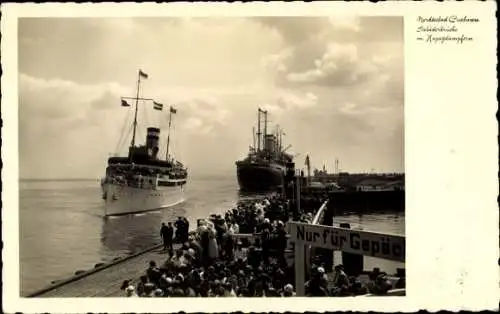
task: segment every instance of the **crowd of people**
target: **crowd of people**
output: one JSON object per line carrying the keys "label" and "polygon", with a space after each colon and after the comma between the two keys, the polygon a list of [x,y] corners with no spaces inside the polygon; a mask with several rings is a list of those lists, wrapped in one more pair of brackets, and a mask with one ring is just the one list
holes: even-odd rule
{"label": "crowd of people", "polygon": [[[195,232],[189,232],[189,221],[180,216],[175,223],[163,224],[160,233],[163,239],[164,250],[168,258],[159,265],[155,261],[151,261],[148,269],[137,284],[130,280],[125,281],[121,287],[129,297],[137,296],[142,297],[290,297],[295,295],[295,278],[293,261],[287,261],[287,235],[284,223],[293,218],[289,204],[286,200],[275,197],[258,201],[242,203],[224,215],[213,215],[206,219],[198,220]],[[371,292],[383,293],[393,287],[388,282],[384,274],[376,274],[370,282],[372,286],[363,284],[356,278],[347,276],[341,264],[336,266],[333,280],[329,280],[325,273],[325,266],[319,261],[313,263],[311,271],[305,286],[306,296],[339,296],[364,294]],[[300,220],[307,222],[311,220],[315,209],[300,212]],[[252,234],[252,241],[246,242],[235,234]],[[174,243],[180,243],[180,247],[174,250]]]}

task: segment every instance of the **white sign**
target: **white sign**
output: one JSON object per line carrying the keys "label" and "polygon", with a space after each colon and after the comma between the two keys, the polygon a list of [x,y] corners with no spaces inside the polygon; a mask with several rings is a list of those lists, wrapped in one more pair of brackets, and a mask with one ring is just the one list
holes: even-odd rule
{"label": "white sign", "polygon": [[289,222],[289,228],[291,236],[291,240],[300,245],[310,245],[314,247],[318,247],[363,255],[403,262],[405,261],[405,236],[394,235],[350,229],[309,224],[294,222]]}

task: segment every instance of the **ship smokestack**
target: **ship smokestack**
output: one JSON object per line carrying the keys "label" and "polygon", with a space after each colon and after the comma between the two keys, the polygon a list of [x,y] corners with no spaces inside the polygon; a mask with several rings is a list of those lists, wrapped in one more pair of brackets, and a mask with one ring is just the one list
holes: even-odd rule
{"label": "ship smokestack", "polygon": [[268,151],[271,155],[274,155],[276,152],[276,139],[275,135],[271,134],[267,134],[265,137],[265,141],[264,145],[265,145],[264,149]]}
{"label": "ship smokestack", "polygon": [[152,127],[147,128],[146,146],[148,151],[148,155],[153,159],[157,159],[158,152],[159,150],[159,141],[160,129],[158,128]]}

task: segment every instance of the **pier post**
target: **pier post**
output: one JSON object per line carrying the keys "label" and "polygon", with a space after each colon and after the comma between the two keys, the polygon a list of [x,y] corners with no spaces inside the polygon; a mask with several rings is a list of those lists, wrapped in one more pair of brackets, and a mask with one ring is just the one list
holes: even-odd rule
{"label": "pier post", "polygon": [[296,187],[297,193],[296,191],[297,207],[297,211],[300,216],[301,212],[301,194],[300,177],[298,176],[296,176]]}
{"label": "pier post", "polygon": [[304,260],[305,262],[304,253],[304,245],[302,244],[295,243],[294,251],[295,275],[296,296],[305,296],[305,291],[304,287],[305,283],[305,269]]}
{"label": "pier post", "polygon": [[[352,276],[357,276],[361,274],[363,270],[364,266],[364,256],[362,255],[345,252],[342,252],[342,264],[344,265],[344,269],[347,275]],[[350,224],[348,223],[341,223],[340,226],[342,228],[350,229]]]}

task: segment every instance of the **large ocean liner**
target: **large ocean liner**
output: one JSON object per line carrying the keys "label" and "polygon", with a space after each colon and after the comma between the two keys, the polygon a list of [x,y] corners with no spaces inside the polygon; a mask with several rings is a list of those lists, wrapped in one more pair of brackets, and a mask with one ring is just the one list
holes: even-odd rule
{"label": "large ocean liner", "polygon": [[163,111],[163,104],[147,98],[139,98],[139,91],[142,79],[148,79],[147,74],[139,69],[138,76],[136,97],[122,97],[121,102],[122,107],[130,107],[128,100],[135,100],[132,141],[129,147],[127,156],[119,156],[109,157],[107,161],[106,175],[101,182],[103,197],[105,204],[105,215],[110,216],[149,211],[169,207],[184,201],[184,190],[187,180],[187,170],[181,162],[169,155],[170,133],[172,122],[172,115],[178,111],[170,105],[168,124],[168,132],[165,159],[160,158],[159,154],[160,134],[160,127],[147,127],[147,133],[144,145],[136,145],[137,121],[138,105],[140,101],[153,104],[153,109]]}
{"label": "large ocean liner", "polygon": [[[283,186],[285,173],[288,165],[293,162],[294,156],[285,152],[292,146],[290,144],[285,148],[282,147],[282,138],[283,132],[278,126],[275,133],[268,134],[267,125],[268,124],[267,117],[268,112],[258,108],[258,128],[257,133],[253,132],[254,137],[253,146],[250,146],[248,154],[244,159],[236,162],[238,183],[241,191],[246,192],[258,192],[275,191]],[[262,116],[264,117],[263,126],[263,131],[261,128]],[[255,136],[257,136],[257,146],[255,142]]]}

